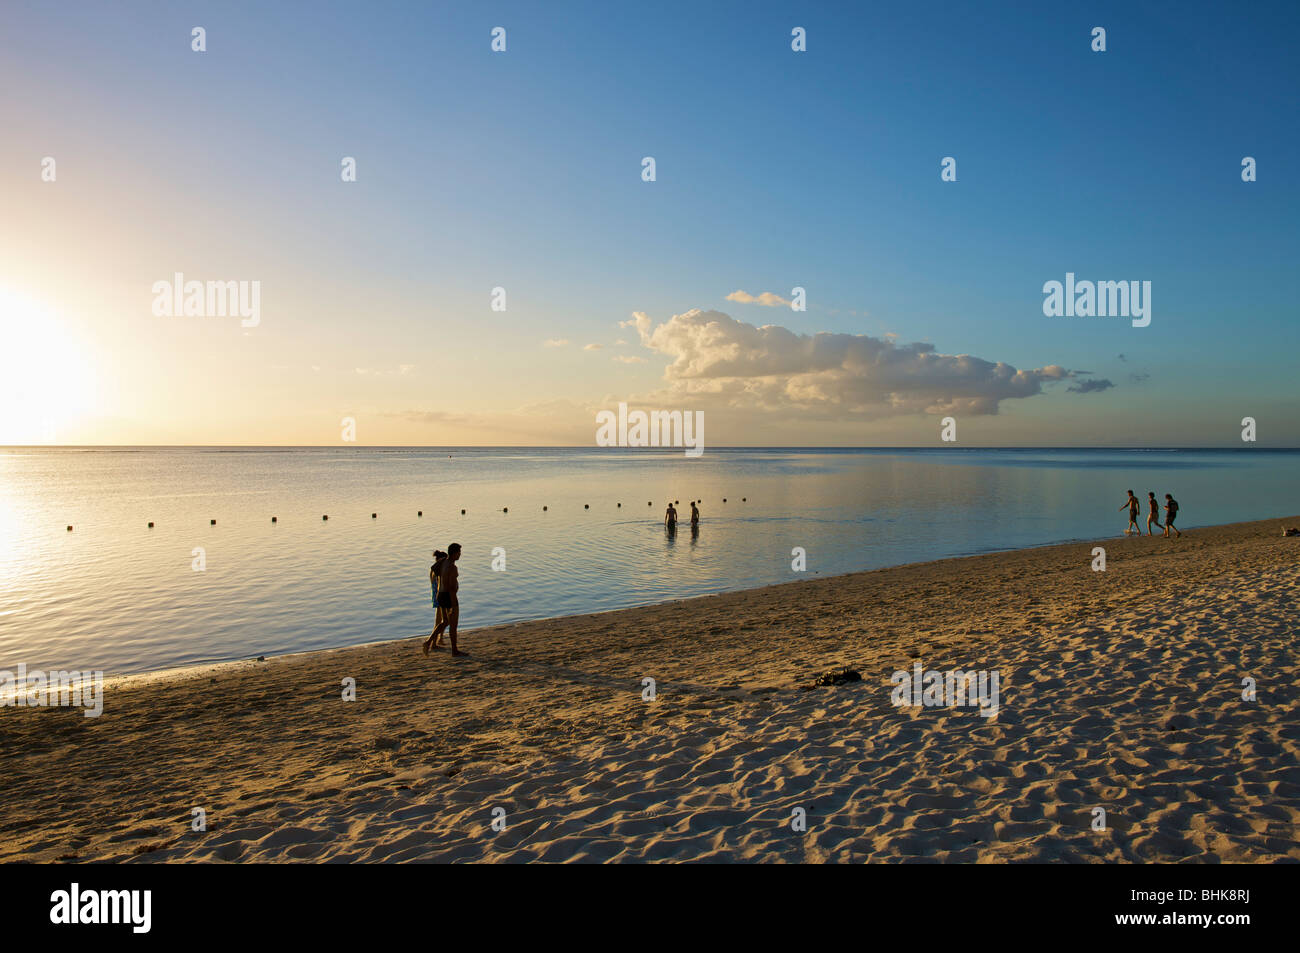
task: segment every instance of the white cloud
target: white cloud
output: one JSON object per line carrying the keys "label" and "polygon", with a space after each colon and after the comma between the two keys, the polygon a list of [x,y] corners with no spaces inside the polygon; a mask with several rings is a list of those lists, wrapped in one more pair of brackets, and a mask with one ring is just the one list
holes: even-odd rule
{"label": "white cloud", "polygon": [[592,343],[584,346],[583,350],[590,351],[594,351],[603,349],[603,345],[598,343]]}
{"label": "white cloud", "polygon": [[645,357],[620,355],[613,358],[615,361],[627,364],[635,364],[646,363]]}
{"label": "white cloud", "polygon": [[549,339],[543,342],[543,346],[553,348],[566,346],[570,343],[568,339]]}
{"label": "white cloud", "polygon": [[1000,401],[1040,394],[1043,384],[1072,378],[1076,373],[1056,364],[1026,371],[971,355],[942,355],[929,343],[897,344],[892,340],[840,333],[799,334],[777,325],[755,327],[721,312],[692,310],[657,326],[641,311],[622,326],[635,327],[643,346],[672,359],[664,374],[667,391],[661,399],[688,398],[695,404],[771,410],[811,417],[882,417],[912,413],[997,414]]}
{"label": "white cloud", "polygon": [[755,297],[742,290],[738,290],[726,296],[726,300],[742,303],[751,303],[769,307],[788,306],[792,303],[789,300],[770,292],[764,292]]}

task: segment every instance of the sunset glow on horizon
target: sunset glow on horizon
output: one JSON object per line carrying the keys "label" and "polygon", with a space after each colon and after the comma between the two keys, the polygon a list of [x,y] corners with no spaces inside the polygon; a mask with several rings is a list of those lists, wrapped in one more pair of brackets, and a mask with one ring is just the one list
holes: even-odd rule
{"label": "sunset glow on horizon", "polygon": [[[1284,169],[1297,135],[1281,104],[1294,94],[1282,13],[1266,47],[1220,37],[1222,62],[1251,64],[1206,75],[1186,43],[1208,29],[1204,10],[1150,33],[1149,13],[1116,10],[1110,35],[1145,39],[1095,56],[1083,40],[1067,76],[1035,36],[1087,30],[1061,10],[1034,22],[965,10],[936,23],[917,10],[883,13],[892,44],[865,57],[850,39],[864,14],[809,17],[816,53],[791,61],[782,15],[759,11],[741,23],[692,9],[693,30],[681,36],[668,15],[651,25],[552,21],[527,5],[509,6],[510,50],[491,53],[488,23],[472,11],[406,10],[412,29],[388,29],[336,4],[313,14],[215,7],[198,14],[145,4],[151,14],[127,21],[97,4],[81,4],[75,30],[55,10],[27,4],[0,11],[5,36],[23,36],[0,65],[8,87],[43,80],[41,97],[10,97],[0,108],[7,134],[0,169],[8,188],[0,258],[0,318],[5,340],[0,445],[334,445],[351,417],[357,445],[594,446],[595,415],[622,402],[705,412],[715,446],[925,446],[935,444],[942,415],[956,414],[968,446],[1233,446],[1242,417],[1260,419],[1259,446],[1300,444],[1291,358],[1299,338],[1287,282],[1296,247],[1297,186]],[[1043,286],[1066,278],[1150,282],[1153,316],[1146,328],[1119,317],[1045,317]],[[237,315],[157,314],[154,287],[175,277],[207,284],[257,283],[261,315],[251,327]],[[1116,141],[1141,128],[1143,155],[1123,155],[1070,112],[1083,97],[1104,109]],[[978,121],[956,109],[948,96],[979,58],[991,112]],[[1138,75],[1173,95],[1158,125],[1130,90]],[[411,55],[430,36],[482,36],[423,57]],[[204,21],[207,50],[190,49],[194,16]],[[1258,181],[1242,182],[1242,155],[1258,157]],[[927,62],[927,83],[909,86],[917,62]],[[955,156],[956,179],[943,181],[941,159]],[[655,157],[655,180],[641,178],[645,156]]]}

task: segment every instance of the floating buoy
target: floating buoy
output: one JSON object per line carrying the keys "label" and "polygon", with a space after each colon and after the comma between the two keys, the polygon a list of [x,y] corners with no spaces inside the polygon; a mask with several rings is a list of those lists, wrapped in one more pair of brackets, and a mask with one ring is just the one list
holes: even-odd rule
{"label": "floating buoy", "polygon": [[653,505],[652,501],[648,501],[647,505],[650,506],[652,506]]}
{"label": "floating buoy", "polygon": [[728,502],[727,501],[727,498],[723,498],[722,501],[724,503]]}
{"label": "floating buoy", "polygon": [[466,514],[466,510],[464,509],[461,510],[461,515],[465,515]]}
{"label": "floating buoy", "polygon": [[210,521],[210,525],[216,525],[216,521],[215,519],[211,519]]}
{"label": "floating buoy", "polygon": [[742,502],[746,501],[747,499],[746,497],[742,497]]}
{"label": "floating buoy", "polygon": [[543,508],[543,510],[544,512],[548,510],[548,507],[544,505]]}
{"label": "floating buoy", "polygon": [[148,527],[149,528],[154,528],[154,522],[151,521],[147,523]]}
{"label": "floating buoy", "polygon": [[68,525],[66,528],[67,531],[70,532],[74,529],[72,525]]}
{"label": "floating buoy", "polygon": [[324,521],[328,520],[328,515],[323,515],[322,518],[323,522]]}
{"label": "floating buoy", "polygon": [[584,504],[584,509],[589,509],[589,504]]}
{"label": "floating buoy", "polygon": [[617,507],[620,508],[621,508],[621,502],[619,502],[618,504],[617,502]]}
{"label": "floating buoy", "polygon": [[508,507],[504,507],[503,509],[503,513],[508,513]]}
{"label": "floating buoy", "polygon": [[277,517],[273,516],[271,519],[272,524],[277,522]]}
{"label": "floating buoy", "polygon": [[422,517],[422,511],[417,511],[417,517]]}
{"label": "floating buoy", "polygon": [[376,513],[372,513],[372,519],[378,518]]}
{"label": "floating buoy", "polygon": [[674,505],[680,505],[680,501],[678,500],[674,500]]}

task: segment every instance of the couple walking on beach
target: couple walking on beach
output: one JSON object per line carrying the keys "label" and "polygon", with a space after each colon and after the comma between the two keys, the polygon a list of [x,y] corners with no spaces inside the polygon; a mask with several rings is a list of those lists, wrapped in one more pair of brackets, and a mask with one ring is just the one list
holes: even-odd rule
{"label": "couple walking on beach", "polygon": [[430,651],[443,648],[442,634],[445,629],[449,636],[452,656],[460,658],[469,654],[458,649],[457,634],[459,612],[458,593],[458,569],[456,565],[461,553],[460,543],[451,543],[447,552],[433,551],[434,562],[430,568],[430,579],[435,616],[435,628],[423,644],[423,654],[428,655]]}
{"label": "couple walking on beach", "polygon": [[[1139,514],[1140,502],[1131,489],[1127,491],[1128,499],[1120,506],[1121,510],[1127,507],[1129,511],[1129,522],[1125,532],[1126,536],[1134,531],[1138,535],[1143,535],[1137,522]],[[1166,515],[1163,536],[1168,537],[1172,529],[1177,537],[1181,537],[1181,533],[1174,525],[1179,507],[1178,503],[1168,492],[1165,496],[1166,502],[1164,506]],[[1147,519],[1147,535],[1154,535],[1152,527],[1161,528],[1159,508],[1154,492],[1148,492],[1149,513]]]}

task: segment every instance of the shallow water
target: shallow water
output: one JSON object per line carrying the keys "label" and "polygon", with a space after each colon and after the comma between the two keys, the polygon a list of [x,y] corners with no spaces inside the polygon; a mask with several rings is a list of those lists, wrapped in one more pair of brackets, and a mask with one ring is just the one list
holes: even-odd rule
{"label": "shallow water", "polygon": [[[792,580],[792,549],[806,550],[807,574],[833,574],[957,555],[1119,535],[1127,519],[1119,509],[1125,490],[1172,492],[1181,504],[1180,528],[1285,515],[1299,511],[1300,453],[1293,451],[914,450],[714,450],[689,460],[681,452],[603,449],[41,449],[0,449],[0,669],[57,668],[129,673],[197,663],[342,646],[427,633],[432,624],[428,571],[432,549],[461,542],[462,628],[603,610]],[[680,500],[683,523],[672,536],[661,525],[668,500]],[[690,500],[703,500],[698,536],[686,524]],[[505,571],[493,571],[494,547],[505,551]],[[205,569],[195,572],[196,549],[201,549]]]}

